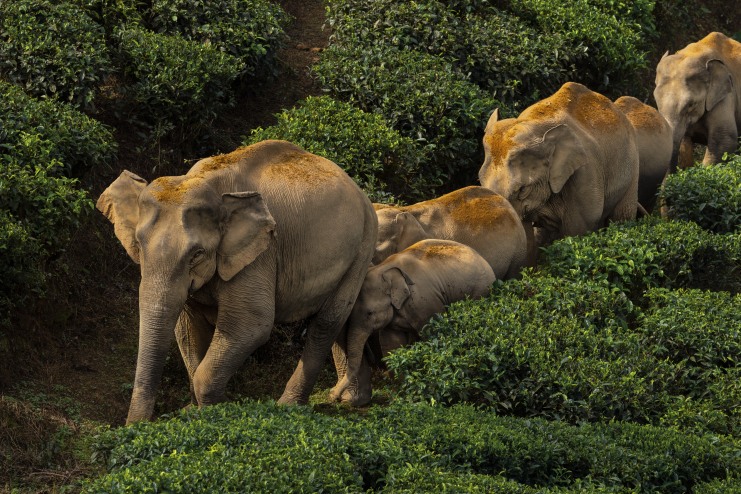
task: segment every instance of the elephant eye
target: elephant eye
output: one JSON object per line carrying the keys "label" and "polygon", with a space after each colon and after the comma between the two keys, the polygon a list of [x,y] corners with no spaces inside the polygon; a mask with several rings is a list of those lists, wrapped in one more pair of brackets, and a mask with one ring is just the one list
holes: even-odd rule
{"label": "elephant eye", "polygon": [[522,185],[518,190],[517,195],[518,199],[522,200],[526,199],[530,192],[531,192],[532,188],[526,185]]}
{"label": "elephant eye", "polygon": [[205,257],[205,253],[204,249],[198,249],[193,255],[191,259],[191,264],[192,266],[197,264],[201,262],[204,258]]}

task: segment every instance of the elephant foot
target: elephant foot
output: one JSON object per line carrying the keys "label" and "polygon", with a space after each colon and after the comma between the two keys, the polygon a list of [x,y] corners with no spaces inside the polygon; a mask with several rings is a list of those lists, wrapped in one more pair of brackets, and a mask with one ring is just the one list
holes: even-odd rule
{"label": "elephant foot", "polygon": [[329,401],[334,402],[345,401],[342,399],[346,391],[349,385],[349,380],[345,374],[330,391],[329,396]]}

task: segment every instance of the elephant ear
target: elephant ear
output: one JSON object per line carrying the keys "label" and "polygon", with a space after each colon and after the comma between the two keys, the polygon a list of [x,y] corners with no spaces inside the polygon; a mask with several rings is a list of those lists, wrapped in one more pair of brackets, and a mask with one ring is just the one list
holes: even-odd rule
{"label": "elephant ear", "polygon": [[220,276],[225,282],[229,280],[266,250],[270,242],[275,236],[276,223],[262,197],[258,192],[241,192],[222,194],[222,237],[217,252],[218,256],[217,267]]}
{"label": "elephant ear", "polygon": [[101,195],[96,202],[96,206],[108,219],[114,226],[115,234],[133,261],[138,264],[140,263],[139,246],[135,238],[135,232],[139,217],[138,199],[141,192],[147,185],[147,181],[131,172],[124,170],[120,175]]}
{"label": "elephant ear", "polygon": [[499,119],[499,109],[495,108],[488,120],[488,121],[485,128],[485,134],[490,132]]}
{"label": "elephant ear", "polygon": [[560,192],[565,184],[581,165],[584,152],[582,146],[570,128],[565,124],[559,124],[547,130],[544,134],[539,144],[548,160],[549,166],[549,185],[552,193],[556,194]]}
{"label": "elephant ear", "polygon": [[400,310],[409,298],[411,294],[409,286],[414,284],[405,272],[395,266],[387,270],[381,275],[384,282],[384,290],[386,295],[390,296],[392,305],[396,310]]}
{"label": "elephant ear", "polygon": [[395,218],[394,222],[396,226],[397,238],[397,252],[399,252],[419,241],[428,238],[427,233],[417,219],[410,212],[400,212]]}
{"label": "elephant ear", "polygon": [[721,60],[715,59],[707,60],[706,67],[709,73],[709,79],[708,88],[705,105],[707,111],[711,110],[733,90],[733,84],[730,72],[725,64]]}

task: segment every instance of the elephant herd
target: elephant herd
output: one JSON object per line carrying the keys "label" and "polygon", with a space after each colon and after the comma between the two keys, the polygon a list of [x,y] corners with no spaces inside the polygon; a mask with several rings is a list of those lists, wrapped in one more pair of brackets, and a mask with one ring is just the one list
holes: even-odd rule
{"label": "elephant herd", "polygon": [[516,277],[523,266],[533,263],[537,247],[560,237],[595,231],[609,222],[635,218],[638,208],[650,210],[664,176],[675,169],[683,139],[707,144],[706,165],[736,148],[741,120],[741,44],[716,32],[705,38],[661,59],[657,68],[655,96],[659,111],[629,96],[613,101],[577,83],[565,83],[557,92],[525,109],[517,118],[500,119],[497,109],[491,114],[483,138],[485,157],[479,173],[480,186],[469,186],[434,199],[405,207],[374,204],[337,164],[284,141],[266,141],[198,161],[184,176],[160,177],[150,183],[126,170],[98,198],[97,207],[113,224],[116,235],[133,261],[140,265],[138,359],[127,423],[151,418],[165,360],[174,335],[189,374],[192,398],[199,406],[223,401],[228,380],[255,349],[267,341],[274,324],[308,319],[306,343],[299,362],[278,403],[306,403],[328,355],[332,353],[339,378],[329,397],[362,406],[371,399],[370,371],[364,352],[370,335],[376,334],[382,354],[414,340],[423,323],[454,301],[484,295],[495,280]]}

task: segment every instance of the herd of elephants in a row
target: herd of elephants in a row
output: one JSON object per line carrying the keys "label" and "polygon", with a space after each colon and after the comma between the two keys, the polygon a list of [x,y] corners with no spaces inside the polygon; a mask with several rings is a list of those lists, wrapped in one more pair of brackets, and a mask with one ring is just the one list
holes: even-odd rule
{"label": "herd of elephants in a row", "polygon": [[[516,277],[523,266],[534,264],[537,247],[564,236],[585,234],[603,227],[607,222],[634,219],[640,210],[651,210],[664,177],[676,169],[682,141],[688,138],[706,144],[705,165],[736,149],[741,118],[741,43],[713,32],[705,38],[661,59],[656,70],[655,98],[658,110],[629,96],[613,101],[577,83],[565,83],[557,92],[525,109],[517,118],[500,119],[496,109],[488,120],[483,138],[485,159],[479,173],[480,186],[467,187],[428,201],[404,207],[374,204],[343,170],[330,161],[284,141],[266,141],[198,161],[184,176],[162,177],[149,182],[125,170],[101,195],[96,205],[114,225],[115,234],[141,270],[139,297],[140,323],[138,361],[127,423],[150,418],[167,354],[174,334],[189,374],[193,401],[201,405],[223,401],[228,380],[255,349],[266,342],[275,323],[308,320],[305,346],[299,362],[278,403],[306,403],[331,349],[339,378],[329,397],[361,406],[371,400],[369,354],[383,354],[415,339],[423,323],[455,300],[485,295],[495,280]],[[374,353],[368,343],[370,335],[377,335]]]}

